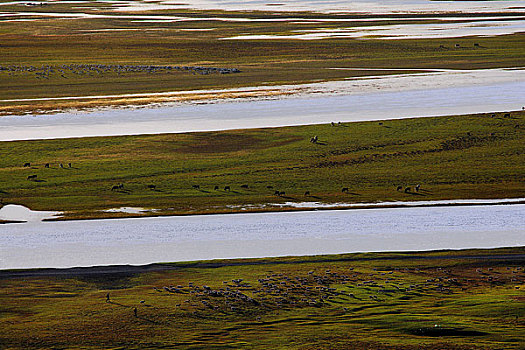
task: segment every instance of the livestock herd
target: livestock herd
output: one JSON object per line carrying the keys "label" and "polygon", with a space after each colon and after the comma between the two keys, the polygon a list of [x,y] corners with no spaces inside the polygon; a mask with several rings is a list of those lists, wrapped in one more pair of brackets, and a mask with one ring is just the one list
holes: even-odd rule
{"label": "livestock herd", "polygon": [[144,73],[149,74],[161,73],[184,72],[203,75],[214,74],[223,74],[240,73],[240,69],[234,68],[206,67],[198,66],[183,66],[161,65],[131,65],[109,64],[64,64],[60,65],[44,65],[40,66],[16,65],[0,66],[0,73],[6,73],[10,76],[24,74],[33,76],[38,79],[48,79],[53,75],[59,76],[65,78],[77,76],[103,76],[106,74],[118,74],[116,75]]}
{"label": "livestock herd", "polygon": [[[380,303],[432,294],[444,296],[455,294],[472,286],[500,286],[506,284],[520,284],[524,276],[522,267],[474,268],[470,267],[463,271],[454,271],[455,269],[438,268],[434,269],[411,267],[384,269],[355,267],[345,264],[336,268],[319,266],[306,273],[273,272],[252,281],[237,277],[223,282],[213,281],[204,282],[202,287],[191,281],[182,284],[153,287],[154,294],[173,297],[174,306],[184,312],[189,312],[195,315],[203,315],[209,313],[243,315],[255,317],[259,321],[261,315],[273,310],[312,307],[318,308],[335,307],[342,313],[350,313],[357,305],[367,303]],[[139,301],[141,305],[151,306],[147,297]]]}

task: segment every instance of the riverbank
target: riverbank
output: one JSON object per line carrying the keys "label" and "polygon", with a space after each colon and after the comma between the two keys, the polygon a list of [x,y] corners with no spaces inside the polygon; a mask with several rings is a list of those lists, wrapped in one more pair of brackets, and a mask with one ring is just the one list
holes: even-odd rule
{"label": "riverbank", "polygon": [[524,247],[483,250],[346,254],[334,256],[322,256],[210,261],[142,266],[115,266],[53,270],[0,271],[0,302],[3,312],[0,325],[4,331],[0,337],[1,343],[13,349],[52,347],[78,347],[93,349],[102,347],[195,349],[204,348],[348,349],[348,343],[355,349],[414,349],[418,348],[455,350],[470,349],[520,349],[523,332]]}

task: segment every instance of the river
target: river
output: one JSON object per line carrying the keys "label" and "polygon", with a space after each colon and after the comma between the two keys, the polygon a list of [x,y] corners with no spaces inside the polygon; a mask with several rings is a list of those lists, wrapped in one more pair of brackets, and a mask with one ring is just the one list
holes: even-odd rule
{"label": "river", "polygon": [[106,109],[87,112],[70,112],[39,116],[0,116],[0,141],[60,138],[73,137],[149,134],[251,128],[326,123],[333,121],[349,122],[417,117],[518,110],[525,104],[523,93],[525,89],[525,69],[488,69],[471,71],[444,71],[351,79],[340,81],[293,86],[271,87],[294,93],[283,98],[215,101],[203,104],[180,104],[157,107],[122,109]]}
{"label": "river", "polygon": [[0,269],[17,268],[64,267],[122,264],[140,265],[155,262],[184,261],[207,259],[322,254],[369,251],[393,251],[474,248],[484,248],[525,245],[525,204],[483,205],[403,208],[384,208],[274,213],[253,213],[217,215],[52,222],[32,222],[24,224],[0,225]]}

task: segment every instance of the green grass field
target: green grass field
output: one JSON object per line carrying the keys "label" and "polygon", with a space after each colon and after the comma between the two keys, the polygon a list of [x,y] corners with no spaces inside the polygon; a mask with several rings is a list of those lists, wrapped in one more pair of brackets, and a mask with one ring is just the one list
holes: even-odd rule
{"label": "green grass field", "polygon": [[[101,210],[126,206],[160,209],[147,215],[199,214],[283,209],[267,205],[289,202],[355,203],[360,202],[487,198],[525,198],[524,111],[509,113],[483,114],[368,122],[344,123],[340,127],[327,124],[274,128],[193,133],[6,142],[0,142],[0,195],[3,203],[23,204],[34,210],[66,210],[66,218],[120,217],[132,214],[100,212]],[[317,143],[309,142],[313,135],[320,137]],[[415,184],[421,184],[421,191],[415,192]],[[37,175],[36,180],[27,180],[30,175]],[[275,191],[286,192],[282,195],[275,195]],[[118,183],[124,186],[112,190]],[[23,167],[27,161],[32,167]]]}
{"label": "green grass field", "polygon": [[253,259],[153,265],[142,267],[110,267],[57,270],[0,271],[0,349],[64,348],[73,349],[268,349],[446,349],[523,349],[525,335],[524,270],[524,247],[487,250],[447,251],[419,253],[367,253],[327,256]]}

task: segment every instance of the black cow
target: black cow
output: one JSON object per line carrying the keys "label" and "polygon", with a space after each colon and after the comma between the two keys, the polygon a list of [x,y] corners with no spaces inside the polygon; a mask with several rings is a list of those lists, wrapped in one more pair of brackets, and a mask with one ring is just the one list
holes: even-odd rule
{"label": "black cow", "polygon": [[224,191],[230,191],[231,190],[230,186],[225,186],[224,189]]}
{"label": "black cow", "polygon": [[27,163],[24,163],[23,167],[31,167],[31,165],[28,161]]}
{"label": "black cow", "polygon": [[192,188],[195,189],[200,189],[200,185],[192,185]]}
{"label": "black cow", "polygon": [[349,188],[345,187],[343,188],[342,188],[341,192],[344,193],[348,193],[349,192]]}

